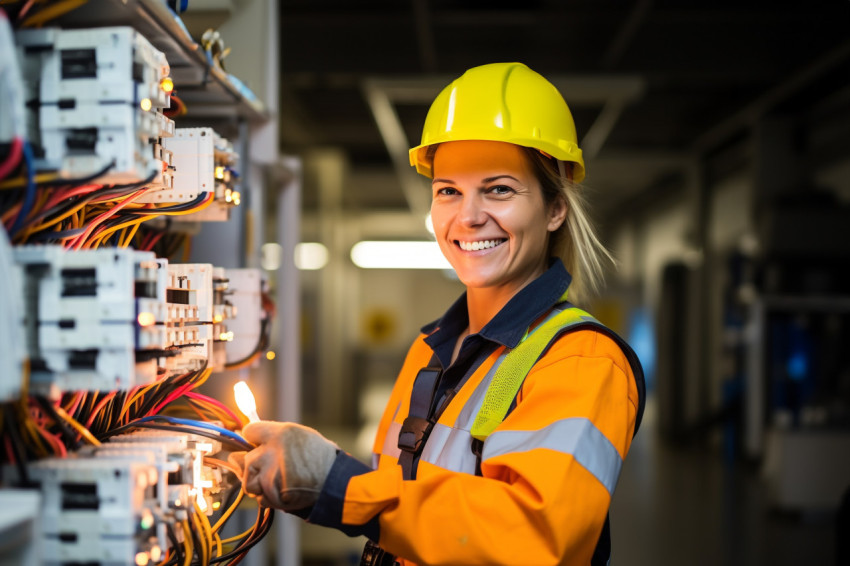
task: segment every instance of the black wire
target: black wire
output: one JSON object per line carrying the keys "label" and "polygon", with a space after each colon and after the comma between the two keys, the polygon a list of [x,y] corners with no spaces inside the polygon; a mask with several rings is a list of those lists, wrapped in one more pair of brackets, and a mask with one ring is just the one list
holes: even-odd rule
{"label": "black wire", "polygon": [[169,396],[173,390],[185,384],[185,382],[197,379],[206,367],[204,363],[204,368],[197,372],[192,372],[173,377],[164,382],[151,393],[145,395],[145,399],[140,407],[138,411],[132,413],[130,418],[133,419],[138,416],[145,416]]}
{"label": "black wire", "polygon": [[274,518],[274,511],[270,508],[260,508],[259,514],[266,513],[265,517],[259,517],[258,520],[262,521],[258,529],[256,529],[247,537],[243,543],[233,550],[223,555],[210,560],[210,564],[220,563],[246,553],[261,540],[267,535],[271,528]]}
{"label": "black wire", "polygon": [[270,327],[269,320],[270,319],[266,318],[261,320],[261,332],[256,347],[242,359],[229,363],[225,364],[225,369],[233,368],[242,364],[248,361],[259,352],[266,348],[269,343],[268,331]]}
{"label": "black wire", "polygon": [[208,192],[199,193],[199,196],[194,199],[194,200],[167,207],[163,207],[155,209],[137,209],[125,210],[126,214],[139,215],[156,215],[165,212],[177,212],[187,210],[192,208],[203,202],[206,198]]}
{"label": "black wire", "polygon": [[84,185],[96,180],[107,173],[116,166],[116,161],[114,160],[99,171],[95,173],[85,177],[73,179],[58,179],[47,181],[42,183],[38,183],[38,186],[43,187],[74,186]]}
{"label": "black wire", "polygon": [[[202,553],[200,550],[202,547],[201,539],[199,534],[195,528],[190,528],[190,530],[193,542],[193,550],[197,557],[200,564],[201,560]],[[193,525],[192,521],[188,521],[190,525]]]}
{"label": "black wire", "polygon": [[60,417],[50,401],[41,396],[34,396],[35,399],[45,412],[51,417],[63,438],[67,447],[75,450],[80,448],[81,444],[76,438],[77,434],[64,419]]}
{"label": "black wire", "polygon": [[17,424],[14,419],[12,405],[7,405],[7,410],[2,411],[5,422],[5,427],[11,441],[12,449],[15,456],[15,464],[17,468],[20,482],[25,486],[30,484],[30,480],[27,472],[25,446],[22,438],[19,433]]}
{"label": "black wire", "polygon": [[154,171],[145,179],[141,181],[136,182],[127,184],[118,184],[109,186],[109,190],[122,189],[134,189],[143,187],[151,183],[160,173],[159,171]]}
{"label": "black wire", "polygon": [[178,541],[172,524],[168,523],[166,526],[167,535],[172,546],[175,550],[175,557],[162,566],[169,566],[181,564],[184,562],[184,555],[181,546]]}

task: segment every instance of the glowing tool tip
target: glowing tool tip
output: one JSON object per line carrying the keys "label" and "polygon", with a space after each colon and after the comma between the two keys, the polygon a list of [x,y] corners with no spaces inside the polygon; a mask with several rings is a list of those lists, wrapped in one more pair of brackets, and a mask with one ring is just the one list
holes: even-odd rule
{"label": "glowing tool tip", "polygon": [[256,403],[255,398],[250,388],[245,381],[239,381],[234,386],[234,392],[237,405],[241,412],[248,417],[251,422],[256,422],[260,420],[256,408]]}

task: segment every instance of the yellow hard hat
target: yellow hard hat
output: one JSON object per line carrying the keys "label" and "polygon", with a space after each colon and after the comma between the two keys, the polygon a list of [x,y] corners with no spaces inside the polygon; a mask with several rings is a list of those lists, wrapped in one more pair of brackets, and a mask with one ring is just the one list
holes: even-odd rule
{"label": "yellow hard hat", "polygon": [[422,176],[433,177],[432,164],[427,154],[429,146],[450,141],[475,140],[502,141],[536,149],[559,160],[573,163],[573,180],[579,182],[585,177],[585,170],[581,150],[578,146],[575,126],[570,110],[558,90],[544,77],[521,63],[495,63],[472,68],[448,85],[437,97],[430,107],[424,126],[420,145],[409,150],[410,162]]}

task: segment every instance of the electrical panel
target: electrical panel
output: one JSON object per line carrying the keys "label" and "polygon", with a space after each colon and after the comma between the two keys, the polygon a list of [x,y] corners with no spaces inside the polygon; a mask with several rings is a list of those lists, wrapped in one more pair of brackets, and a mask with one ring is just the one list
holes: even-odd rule
{"label": "electrical panel", "polygon": [[101,180],[119,183],[142,182],[167,190],[172,187],[171,157],[160,141],[174,134],[174,122],[162,115],[161,110],[169,106],[170,91],[169,66],[162,52],[153,47],[148,40],[130,27],[103,28],[71,30],[52,29],[20,31],[16,36],[31,94],[37,89],[37,119],[41,153],[39,169],[56,169],[65,177],[81,177],[103,172]]}
{"label": "electrical panel", "polygon": [[[248,420],[223,400],[206,394],[205,383],[224,378],[223,370],[255,366],[268,347],[272,312],[266,278],[259,269],[225,269],[212,263],[190,263],[192,239],[198,236],[200,222],[227,222],[241,204],[240,162],[248,162],[236,149],[248,147],[221,135],[242,136],[246,117],[267,119],[257,99],[190,36],[177,15],[163,1],[107,1],[76,7],[53,3],[11,2],[0,7],[0,233],[0,329],[0,507],[18,505],[18,513],[0,513],[0,563],[125,565],[237,563],[270,529],[273,515],[269,508],[256,509],[256,528],[222,540],[221,531],[242,501],[240,471],[226,462],[228,453],[253,448],[239,434]],[[7,545],[6,537],[18,531],[28,534]]]}
{"label": "electrical panel", "polygon": [[220,136],[211,128],[178,128],[173,137],[163,140],[163,147],[172,154],[175,171],[173,189],[169,192],[161,191],[152,196],[162,199],[165,194],[175,201],[191,200],[197,197],[198,192],[208,191],[214,193],[213,202],[206,208],[186,216],[185,221],[228,221],[231,208],[240,204],[240,194],[236,187],[238,175],[235,169],[238,157],[231,143],[226,139]]}

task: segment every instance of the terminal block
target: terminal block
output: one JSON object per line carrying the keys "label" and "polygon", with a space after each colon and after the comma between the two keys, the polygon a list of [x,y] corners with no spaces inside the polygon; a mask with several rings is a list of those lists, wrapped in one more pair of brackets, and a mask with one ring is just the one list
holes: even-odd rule
{"label": "terminal block", "polygon": [[20,268],[15,262],[11,245],[4,228],[0,225],[0,273],[3,273],[4,285],[4,292],[0,297],[0,328],[4,328],[7,333],[0,341],[0,403],[20,399],[23,390],[24,374],[24,363],[26,356],[26,347],[24,339],[24,321],[21,300],[23,293],[21,272]]}
{"label": "terminal block", "polygon": [[152,253],[120,248],[68,252],[59,246],[24,246],[14,249],[15,260],[22,269],[24,284],[25,334],[31,369],[31,386],[35,391],[48,392],[53,387],[63,390],[105,390],[124,389],[154,380],[157,372],[157,358],[168,348],[164,322],[167,317],[165,286],[167,276],[164,260],[157,260]]}
{"label": "terminal block", "polygon": [[165,367],[171,371],[193,371],[201,369],[209,360],[212,350],[213,296],[213,266],[209,264],[169,264],[168,269],[168,282],[166,290],[167,314],[165,327],[168,347],[176,350],[180,354],[166,358]]}
{"label": "terminal block", "polygon": [[151,179],[148,184],[168,190],[173,185],[171,155],[163,146],[162,139],[174,134],[174,123],[159,111],[170,106],[171,81],[168,77],[170,69],[164,54],[152,46],[146,38],[130,27],[106,27],[90,29],[52,30],[21,30],[16,36],[26,84],[30,92],[38,80],[38,114],[39,164],[42,169],[53,169],[68,177],[82,177],[101,171],[112,165],[100,182],[133,183]]}
{"label": "terminal block", "polygon": [[163,140],[164,147],[173,152],[174,174],[174,189],[170,192],[159,192],[146,196],[151,203],[162,197],[177,202],[191,201],[204,192],[214,192],[214,201],[203,210],[182,217],[181,221],[225,221],[229,219],[230,210],[240,203],[241,196],[236,187],[237,175],[235,168],[238,161],[238,157],[231,143],[210,128],[178,128],[173,137]]}
{"label": "terminal block", "polygon": [[268,324],[262,302],[262,294],[265,283],[262,273],[258,268],[226,269],[225,274],[228,280],[229,290],[227,298],[232,313],[227,323],[226,332],[231,339],[226,342],[226,361],[228,365],[237,364],[254,356],[262,347],[263,343],[264,325]]}
{"label": "terminal block", "polygon": [[204,513],[211,514],[221,503],[223,480],[220,469],[207,466],[203,457],[219,453],[222,447],[220,442],[198,435],[145,429],[115,437],[107,444],[96,450],[132,450],[136,449],[145,450],[149,447],[156,447],[157,451],[164,451],[166,464],[162,467],[170,469],[163,487],[158,488],[160,510],[166,517],[176,517],[181,510],[192,509],[195,503]]}
{"label": "terminal block", "polygon": [[155,533],[156,488],[160,474],[152,458],[109,455],[101,458],[72,457],[63,459],[45,459],[32,464],[29,469],[30,478],[40,483],[43,497],[42,518],[42,557],[45,564],[52,565],[95,563],[103,565],[117,565],[136,564],[141,553],[152,562],[161,558],[163,549]]}

